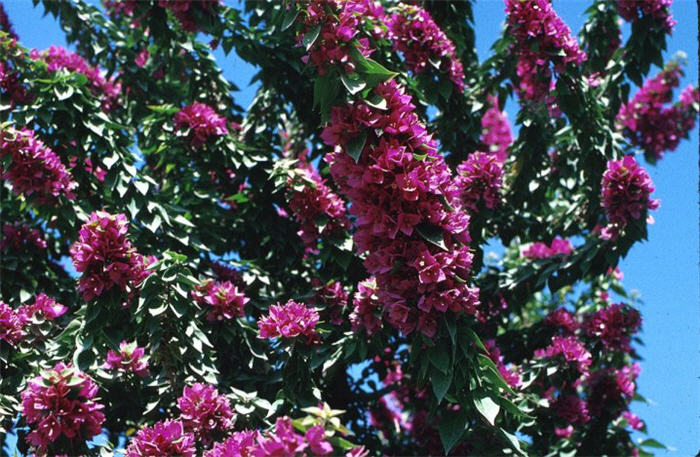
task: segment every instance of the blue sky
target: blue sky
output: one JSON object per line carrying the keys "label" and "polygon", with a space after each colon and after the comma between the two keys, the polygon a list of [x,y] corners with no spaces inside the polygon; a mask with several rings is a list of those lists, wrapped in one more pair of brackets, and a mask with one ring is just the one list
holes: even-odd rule
{"label": "blue sky", "polygon": [[[641,291],[644,324],[642,336],[646,345],[639,350],[644,359],[637,390],[653,402],[648,405],[634,403],[633,410],[646,420],[651,436],[676,449],[660,452],[656,455],[680,457],[695,455],[700,449],[700,267],[698,177],[698,129],[696,125],[689,141],[683,141],[676,151],[668,154],[654,167],[646,166],[657,188],[654,196],[661,199],[661,207],[654,214],[656,223],[649,228],[649,241],[635,246],[621,265],[626,288]],[[30,0],[3,0],[23,46],[43,49],[53,44],[66,45],[64,37],[56,21],[50,16],[42,18],[43,8],[34,9]],[[682,81],[681,88],[698,81],[697,7],[693,0],[675,0],[671,11],[678,22],[669,43],[667,57],[680,50],[687,54],[686,76]],[[504,3],[500,0],[477,0],[475,6],[477,48],[480,58],[487,56],[489,48],[500,31],[504,16]],[[245,108],[253,98],[253,90],[246,87],[255,70],[235,56],[225,57],[219,49],[216,55],[225,75],[243,89],[237,96],[237,102]],[[554,0],[554,7],[576,34],[585,20],[583,13],[590,2],[579,0]],[[508,105],[509,119],[515,119],[514,102]]]}

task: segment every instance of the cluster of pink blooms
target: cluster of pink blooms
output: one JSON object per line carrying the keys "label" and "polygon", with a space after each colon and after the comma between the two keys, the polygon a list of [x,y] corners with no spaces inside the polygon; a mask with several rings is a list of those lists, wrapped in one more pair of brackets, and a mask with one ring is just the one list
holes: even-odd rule
{"label": "cluster of pink blooms", "polygon": [[179,21],[183,29],[189,32],[195,32],[199,29],[194,18],[198,15],[209,15],[213,14],[221,3],[221,0],[159,0],[158,5],[163,8],[170,10]]}
{"label": "cluster of pink blooms", "polygon": [[207,320],[212,321],[217,321],[234,319],[245,315],[244,310],[245,304],[249,302],[249,298],[239,288],[229,281],[220,282],[211,280],[208,280],[202,284],[195,286],[195,290],[190,293],[196,302],[208,308]]}
{"label": "cluster of pink blooms", "polygon": [[138,346],[136,342],[130,343],[123,341],[120,344],[118,352],[110,349],[107,353],[105,365],[105,368],[125,373],[133,373],[142,378],[148,377],[150,373],[148,359],[145,355],[145,348]]}
{"label": "cluster of pink blooms", "polygon": [[512,144],[513,140],[510,128],[505,112],[499,110],[497,97],[489,95],[488,100],[490,105],[481,120],[482,128],[481,140],[487,148],[487,152],[478,151],[469,155],[467,159],[457,167],[457,174],[456,183],[461,192],[461,199],[465,207],[477,213],[482,205],[490,210],[500,205],[503,174],[503,164],[507,158],[507,149]]}
{"label": "cluster of pink blooms", "polygon": [[322,286],[318,280],[313,280],[311,284],[318,288],[314,297],[314,302],[324,306],[325,310],[328,314],[328,320],[335,325],[342,325],[345,321],[343,317],[343,313],[348,303],[349,295],[343,286],[339,281],[331,281]]}
{"label": "cluster of pink blooms", "polygon": [[[330,124],[320,134],[325,143],[336,148],[326,157],[334,180],[351,202],[350,212],[356,217],[355,246],[359,253],[370,252],[364,263],[369,273],[376,277],[377,294],[390,323],[407,335],[417,327],[427,335],[435,334],[438,314],[446,311],[474,313],[479,293],[465,285],[471,267],[472,255],[465,244],[469,242],[468,226],[469,218],[462,208],[459,188],[442,156],[437,153],[436,142],[428,133],[416,114],[409,95],[392,80],[376,86],[374,93],[386,101],[386,110],[374,108],[362,100],[343,106],[332,107]],[[357,161],[344,152],[359,135],[366,135],[365,145]],[[443,242],[448,249],[440,249]],[[451,212],[444,203],[451,205]]]}
{"label": "cluster of pink blooms", "polygon": [[[304,161],[300,161],[300,167],[296,170],[298,174],[297,179],[290,178],[287,184],[288,190],[287,194],[289,208],[300,226],[298,233],[308,250],[315,252],[318,238],[342,234],[349,226],[349,221],[347,217],[345,203],[340,197],[331,190],[313,167]],[[319,221],[322,217],[325,225],[319,229]]]}
{"label": "cluster of pink blooms", "polygon": [[182,422],[169,420],[156,423],[151,427],[146,427],[140,430],[137,434],[131,441],[126,449],[125,457],[161,457],[165,456],[194,457],[196,452],[195,445],[195,440],[193,434],[185,431]]}
{"label": "cluster of pink blooms", "polygon": [[188,131],[187,137],[193,147],[199,147],[205,144],[210,137],[227,135],[228,130],[225,118],[217,114],[215,110],[207,104],[196,102],[183,108],[174,116],[175,129]]}
{"label": "cluster of pink blooms", "polygon": [[81,74],[87,77],[92,94],[101,98],[103,109],[108,111],[116,106],[121,90],[121,84],[117,82],[114,77],[107,79],[103,74],[101,70],[88,64],[86,60],[78,54],[71,52],[60,46],[52,46],[48,49],[40,53],[38,50],[32,50],[30,56],[33,60],[42,59],[47,63],[49,72],[53,72],[64,70]]}
{"label": "cluster of pink blooms", "polygon": [[626,226],[631,220],[638,220],[649,210],[655,210],[659,205],[659,201],[650,198],[651,193],[655,190],[654,186],[648,174],[636,161],[633,156],[627,156],[620,160],[612,160],[608,162],[607,169],[603,176],[602,183],[602,205],[605,210],[610,225],[603,229],[602,236],[609,239],[614,239],[622,228]]}
{"label": "cluster of pink blooms", "polygon": [[660,22],[665,30],[670,33],[676,23],[671,14],[671,8],[672,0],[617,0],[617,9],[620,16],[626,20],[631,22],[635,22],[643,17],[651,17]]}
{"label": "cluster of pink blooms", "polygon": [[38,249],[46,249],[47,245],[44,235],[40,229],[28,227],[27,225],[18,222],[2,224],[2,238],[0,241],[0,250],[10,248],[16,251],[20,251],[28,248],[32,245]]}
{"label": "cluster of pink blooms", "polygon": [[625,351],[627,352],[631,351],[630,344],[631,336],[638,331],[641,325],[641,315],[637,310],[623,303],[613,304],[588,316],[584,322],[583,328],[587,335],[597,338],[603,343],[606,348]]}
{"label": "cluster of pink blooms", "polygon": [[539,349],[535,351],[535,356],[539,358],[552,358],[560,356],[568,363],[575,363],[578,369],[581,374],[586,374],[592,362],[591,354],[585,347],[582,342],[573,336],[568,336],[564,337],[558,336],[554,336],[549,346],[544,349]]}
{"label": "cluster of pink blooms", "polygon": [[463,66],[458,57],[455,46],[434,21],[427,11],[416,5],[398,4],[398,12],[387,18],[387,25],[389,29],[389,36],[392,41],[394,49],[402,53],[407,67],[412,72],[418,74],[424,72],[434,65],[437,70],[447,73],[450,79],[461,93],[465,88]]}
{"label": "cluster of pink blooms", "polygon": [[377,295],[377,286],[375,277],[371,277],[358,283],[357,290],[353,299],[353,310],[349,318],[352,330],[357,331],[360,329],[364,329],[368,336],[372,336],[382,326],[381,313],[381,304]]}
{"label": "cluster of pink blooms", "polygon": [[29,382],[22,394],[22,415],[32,430],[27,436],[28,442],[40,452],[45,452],[48,446],[63,436],[72,443],[71,450],[102,432],[100,427],[105,420],[102,405],[96,401],[98,387],[90,378],[70,365],[58,363],[53,369],[43,371],[40,376]]}
{"label": "cluster of pink blooms", "polygon": [[562,329],[569,334],[573,334],[580,326],[575,314],[563,308],[559,308],[553,311],[552,311],[545,317],[543,321],[546,325],[560,329]]}
{"label": "cluster of pink blooms", "polygon": [[488,352],[488,356],[494,363],[498,369],[500,374],[507,383],[512,387],[518,387],[521,383],[520,376],[517,371],[518,370],[510,369],[504,364],[501,352],[494,339],[484,340],[484,344]]}
{"label": "cluster of pink blooms", "polygon": [[263,433],[256,430],[246,430],[234,432],[230,437],[220,443],[216,443],[213,448],[205,453],[203,457],[270,457],[299,456],[308,451],[315,456],[323,456],[333,453],[333,446],[326,440],[324,428],[319,425],[312,426],[302,435],[295,431],[291,421],[288,417],[279,417],[276,421],[274,429]]}
{"label": "cluster of pink blooms", "polygon": [[12,25],[2,3],[0,3],[0,30],[7,33],[9,37],[15,40],[18,40],[18,37],[14,30]]}
{"label": "cluster of pink blooms", "polygon": [[8,180],[12,185],[13,193],[34,197],[39,204],[56,204],[60,196],[64,196],[69,199],[74,199],[73,190],[77,185],[56,153],[35,137],[34,132],[28,129],[8,129],[0,133],[0,157],[11,156],[10,164],[2,173],[2,178]]}
{"label": "cluster of pink blooms", "polygon": [[495,155],[496,159],[499,163],[505,162],[507,158],[507,150],[513,142],[512,132],[505,111],[500,111],[498,103],[498,98],[492,94],[487,97],[490,106],[485,112],[481,120],[482,132],[480,140],[488,147],[488,152]]}
{"label": "cluster of pink blooms", "polygon": [[294,338],[300,336],[305,337],[307,343],[314,343],[319,337],[315,327],[319,320],[319,316],[318,312],[301,303],[290,300],[283,305],[271,305],[269,309],[269,314],[260,318],[257,323],[259,329],[259,333],[258,337],[262,339],[272,339],[280,337],[287,338]]}
{"label": "cluster of pink blooms", "polygon": [[126,216],[122,214],[112,215],[103,211],[96,211],[91,214],[87,222],[83,224],[79,232],[79,238],[70,250],[74,266],[82,275],[79,280],[79,290],[84,300],[89,301],[116,286],[124,291],[138,287],[141,283],[151,272],[147,267],[154,259],[144,257],[137,252],[127,237],[129,226]]}
{"label": "cluster of pink blooms", "polygon": [[302,60],[316,67],[319,74],[324,75],[327,71],[329,65],[342,65],[346,71],[351,72],[354,68],[350,54],[354,41],[357,45],[359,50],[366,58],[372,51],[369,46],[369,40],[365,37],[358,37],[360,23],[375,10],[368,1],[310,0],[304,14],[302,31],[298,34],[298,44],[303,47],[304,37],[312,33],[320,27],[320,31],[308,55],[304,56]]}
{"label": "cluster of pink blooms", "polygon": [[22,313],[17,311],[5,303],[0,300],[0,341],[4,341],[10,345],[15,346],[21,342],[25,335],[24,326],[26,323],[26,316]]}
{"label": "cluster of pink blooms", "polygon": [[461,192],[461,198],[465,206],[474,212],[478,212],[481,204],[489,209],[493,209],[499,205],[501,200],[500,192],[502,184],[502,176],[503,174],[502,165],[495,155],[483,152],[474,152],[468,156],[468,158],[457,167],[457,177],[456,181]]}
{"label": "cluster of pink blooms", "polygon": [[33,98],[33,96],[21,82],[18,74],[13,68],[11,64],[11,60],[7,59],[6,61],[0,63],[0,94],[4,97],[8,97],[11,106],[27,104],[31,102]]}
{"label": "cluster of pink blooms", "polygon": [[550,258],[557,255],[569,256],[573,251],[573,247],[568,239],[562,239],[556,236],[548,247],[545,242],[535,242],[522,253],[526,258],[533,259],[543,259]]}
{"label": "cluster of pink blooms", "polygon": [[620,369],[606,369],[595,372],[586,383],[588,402],[588,409],[595,417],[604,412],[611,413],[614,415],[621,413],[624,406],[632,400],[635,394],[636,387],[635,382],[640,373],[640,367],[637,363],[625,366]]}
{"label": "cluster of pink blooms", "polygon": [[[171,11],[181,25],[184,30],[188,32],[195,32],[199,30],[195,19],[198,15],[210,15],[214,14],[221,3],[220,0],[158,0],[158,6]],[[123,14],[126,16],[133,16],[138,7],[148,3],[138,0],[102,0],[105,8],[113,18]],[[140,26],[140,18],[136,18],[131,26]],[[150,11],[144,11],[143,16],[149,15]]]}
{"label": "cluster of pink blooms", "polygon": [[68,308],[65,306],[59,303],[54,299],[42,293],[37,295],[33,304],[21,307],[18,311],[26,316],[27,319],[39,319],[47,321],[53,321],[67,312]]}
{"label": "cluster of pink blooms", "polygon": [[177,401],[180,412],[180,419],[185,430],[194,434],[195,438],[206,445],[211,444],[214,433],[226,432],[233,426],[234,415],[229,401],[225,395],[219,394],[214,386],[198,383],[184,387],[182,395]]}
{"label": "cluster of pink blooms", "polygon": [[617,125],[633,145],[639,147],[656,159],[662,158],[665,151],[674,151],[682,138],[687,136],[689,131],[694,127],[700,101],[700,93],[697,88],[689,86],[682,92],[678,103],[669,106],[665,104],[672,102],[672,90],[679,85],[682,70],[679,63],[674,61],[668,64],[658,75],[645,81],[644,85],[627,104],[622,105],[616,119]]}
{"label": "cluster of pink blooms", "polygon": [[26,334],[26,327],[32,320],[45,321],[52,321],[58,318],[67,312],[67,307],[57,302],[43,293],[39,293],[32,304],[20,306],[19,308],[14,309],[0,300],[0,340],[6,341],[10,345],[15,346],[22,341]]}
{"label": "cluster of pink blooms", "polygon": [[554,71],[561,72],[566,64],[572,63],[579,64],[586,59],[586,55],[579,47],[569,28],[554,10],[549,0],[506,0],[507,23],[516,40],[516,52],[518,57],[517,72],[520,80],[518,91],[521,97],[528,100],[541,100],[549,93],[552,74],[550,63],[554,64]]}
{"label": "cluster of pink blooms", "polygon": [[563,419],[568,424],[582,424],[589,421],[590,417],[586,402],[577,395],[560,395],[553,403],[551,407],[559,417]]}

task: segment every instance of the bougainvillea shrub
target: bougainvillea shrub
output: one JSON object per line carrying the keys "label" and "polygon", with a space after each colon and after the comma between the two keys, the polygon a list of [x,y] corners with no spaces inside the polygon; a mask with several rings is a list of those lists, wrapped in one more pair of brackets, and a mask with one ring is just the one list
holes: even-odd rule
{"label": "bougainvillea shrub", "polygon": [[[646,234],[659,203],[648,169],[673,159],[672,152],[695,126],[699,104],[697,87],[678,88],[684,59],[661,60],[666,40],[675,25],[668,0],[593,0],[581,32],[572,31],[548,0],[504,0],[505,26],[488,57],[476,55],[471,1],[382,2],[370,0],[243,1],[107,0],[102,2],[34,0],[59,21],[72,48],[28,49],[0,7],[0,158],[2,189],[0,256],[0,445],[28,455],[96,455],[215,457],[439,455],[647,455],[660,444],[652,438],[632,440],[632,432],[653,433],[629,408],[632,401],[646,401],[635,385],[641,369],[637,351],[643,320],[636,298],[624,289],[618,263]],[[238,104],[236,85],[226,80],[213,54],[216,49],[227,59],[241,58],[255,69],[256,94],[246,110]],[[504,112],[507,103],[518,108],[511,120]],[[484,253],[499,245],[496,261]]]}

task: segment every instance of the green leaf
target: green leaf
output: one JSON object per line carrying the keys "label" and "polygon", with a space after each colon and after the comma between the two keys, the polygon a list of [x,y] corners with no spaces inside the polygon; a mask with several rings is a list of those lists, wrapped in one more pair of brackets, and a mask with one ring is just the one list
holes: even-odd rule
{"label": "green leaf", "polygon": [[477,390],[473,392],[473,399],[475,407],[479,412],[491,425],[495,425],[495,420],[500,410],[500,406],[490,397],[488,393],[482,390]]}
{"label": "green leaf", "polygon": [[312,47],[314,43],[317,39],[320,33],[321,26],[320,24],[315,26],[308,30],[302,39],[302,42],[304,46],[306,51],[307,51]]}
{"label": "green leaf", "polygon": [[356,69],[366,83],[368,88],[372,88],[378,84],[393,78],[399,74],[387,69],[377,62],[371,59],[365,58],[357,48],[353,46],[350,52],[352,58],[356,65]]}
{"label": "green leaf", "polygon": [[445,453],[446,456],[449,452],[460,439],[467,428],[468,422],[468,415],[465,409],[462,409],[455,414],[450,414],[440,422],[439,428],[439,432]]}
{"label": "green leaf", "polygon": [[439,227],[433,225],[427,222],[423,222],[415,227],[418,234],[427,241],[432,244],[440,248],[445,251],[448,251],[444,241],[443,230]]}
{"label": "green leaf", "polygon": [[341,80],[343,84],[350,94],[354,96],[365,88],[367,84],[363,80],[359,79],[351,79],[347,76],[345,74],[341,74]]}
{"label": "green leaf", "polygon": [[520,442],[516,436],[508,432],[501,428],[499,428],[499,432],[506,442],[510,445],[512,449],[516,451],[519,455],[524,456],[526,455],[522,450],[520,446]]}
{"label": "green leaf", "polygon": [[281,26],[281,30],[284,31],[286,30],[293,25],[300,11],[295,8],[291,8],[293,9],[290,9],[286,12]]}
{"label": "green leaf", "polygon": [[356,163],[359,161],[361,154],[366,142],[367,137],[367,133],[363,132],[351,140],[346,144],[346,150],[347,154],[353,158]]}
{"label": "green leaf", "polygon": [[447,374],[450,370],[450,357],[448,351],[445,350],[445,348],[436,345],[428,350],[428,356],[432,364],[442,372]]}
{"label": "green leaf", "polygon": [[667,449],[667,447],[655,439],[649,438],[650,439],[646,439],[640,443],[640,446],[647,447],[649,447],[661,449]]}
{"label": "green leaf", "polygon": [[431,370],[431,383],[433,391],[439,404],[442,400],[449,389],[452,381],[452,372],[445,373],[435,370]]}

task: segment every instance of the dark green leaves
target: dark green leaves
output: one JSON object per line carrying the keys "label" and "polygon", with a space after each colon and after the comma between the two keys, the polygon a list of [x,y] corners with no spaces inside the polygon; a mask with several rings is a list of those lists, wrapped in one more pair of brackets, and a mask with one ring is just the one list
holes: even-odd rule
{"label": "dark green leaves", "polygon": [[318,37],[321,29],[321,25],[316,25],[307,31],[302,39],[302,43],[307,51],[311,48]]}
{"label": "dark green leaves", "polygon": [[438,404],[440,403],[449,389],[452,382],[452,371],[445,372],[447,373],[437,370],[431,370],[431,381],[433,392],[437,400]]}
{"label": "dark green leaves", "polygon": [[468,415],[465,409],[460,409],[459,411],[446,417],[444,417],[439,426],[439,432],[445,453],[446,454],[457,444],[467,428],[468,422]]}
{"label": "dark green leaves", "polygon": [[440,227],[438,227],[426,222],[423,222],[415,227],[418,234],[424,239],[430,243],[442,249],[442,250],[447,251],[447,246],[445,245],[443,231]]}
{"label": "dark green leaves", "polygon": [[343,84],[350,94],[354,96],[361,91],[367,86],[366,82],[360,79],[352,79],[348,76],[341,74],[341,80]]}
{"label": "dark green leaves", "polygon": [[495,424],[495,420],[500,410],[500,406],[490,397],[488,393],[482,390],[476,390],[472,394],[474,405],[481,415],[487,420],[489,424],[493,425]]}
{"label": "dark green leaves", "polygon": [[365,145],[367,137],[367,133],[363,132],[351,140],[346,144],[346,152],[353,158],[355,162],[358,162],[362,153],[362,151]]}
{"label": "dark green leaves", "polygon": [[356,66],[356,71],[367,85],[367,89],[370,89],[382,82],[389,80],[398,74],[389,70],[374,60],[364,57],[356,47],[353,47],[350,53],[353,60]]}

